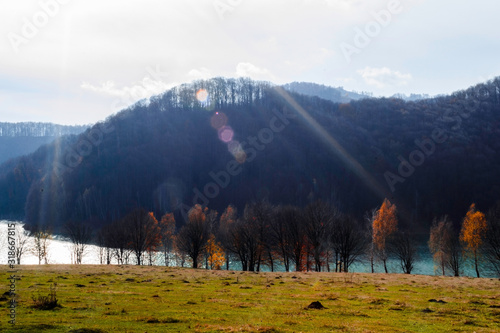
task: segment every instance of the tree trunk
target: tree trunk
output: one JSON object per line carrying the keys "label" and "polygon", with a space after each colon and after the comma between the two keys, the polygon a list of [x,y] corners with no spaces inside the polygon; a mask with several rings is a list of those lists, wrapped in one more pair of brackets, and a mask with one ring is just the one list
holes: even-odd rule
{"label": "tree trunk", "polygon": [[480,275],[478,265],[478,260],[477,253],[474,253],[475,268],[477,276],[477,278],[480,278]]}
{"label": "tree trunk", "polygon": [[385,273],[388,273],[388,270],[386,264],[387,259],[383,259],[383,261]]}

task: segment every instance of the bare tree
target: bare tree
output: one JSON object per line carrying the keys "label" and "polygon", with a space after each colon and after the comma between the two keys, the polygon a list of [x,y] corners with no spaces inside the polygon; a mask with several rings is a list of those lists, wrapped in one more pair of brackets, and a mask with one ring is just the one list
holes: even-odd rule
{"label": "bare tree", "polygon": [[16,244],[15,253],[17,264],[20,265],[22,257],[28,249],[30,239],[28,231],[16,224],[15,228],[16,238]]}
{"label": "bare tree", "polygon": [[73,245],[73,251],[74,259],[76,264],[81,264],[87,248],[90,243],[92,239],[92,228],[82,222],[75,222],[71,221],[64,224],[64,229],[67,236]]}
{"label": "bare tree", "polygon": [[317,201],[307,206],[304,213],[305,223],[305,233],[308,239],[311,248],[315,266],[315,271],[320,272],[322,267],[323,259],[322,257],[327,248],[329,240],[329,234],[334,217],[337,213],[330,205],[319,201]]}
{"label": "bare tree", "polygon": [[416,244],[413,238],[408,232],[397,232],[388,244],[388,248],[389,252],[393,254],[399,260],[401,268],[405,274],[410,274],[414,267],[414,265],[417,259],[417,249]]}
{"label": "bare tree", "polygon": [[452,232],[447,245],[447,254],[445,263],[446,267],[450,269],[456,277],[460,276],[462,270],[463,262],[464,264],[463,252],[461,244],[459,240],[458,233],[453,229],[450,231]]}
{"label": "bare tree", "polygon": [[111,242],[109,240],[108,231],[106,227],[102,227],[98,232],[96,238],[97,245],[99,250],[99,260],[101,265],[105,263],[108,265],[111,264],[112,250],[111,246]]}
{"label": "bare tree", "polygon": [[37,256],[39,264],[43,262],[48,265],[49,249],[50,241],[52,238],[50,231],[46,228],[37,227],[30,231],[30,235],[33,239],[32,243],[32,247],[30,248],[30,252],[36,256]]}
{"label": "bare tree", "polygon": [[198,204],[192,207],[188,213],[188,220],[184,226],[180,230],[176,238],[176,245],[179,251],[185,254],[191,258],[193,268],[198,268],[199,257],[203,252],[209,238],[209,229],[206,220],[206,213],[207,209],[204,209]]}
{"label": "bare tree", "polygon": [[282,261],[284,265],[286,273],[290,271],[290,259],[292,252],[288,237],[288,229],[290,226],[289,224],[290,220],[294,218],[295,214],[295,208],[291,206],[279,206],[274,209],[272,219],[271,217],[270,230],[271,231],[270,238],[271,242],[275,245],[277,251],[280,255]]}
{"label": "bare tree", "polygon": [[247,204],[244,210],[243,217],[247,226],[255,231],[252,235],[256,237],[257,244],[255,261],[256,259],[256,270],[260,271],[261,264],[265,261],[268,263],[272,271],[274,270],[274,259],[271,246],[269,225],[270,225],[273,207],[267,201],[260,201]]}
{"label": "bare tree", "polygon": [[331,243],[334,247],[334,251],[339,254],[341,266],[338,271],[348,272],[350,266],[366,252],[367,242],[366,234],[359,223],[352,217],[345,215],[339,215],[334,219],[333,226],[333,231],[331,234]]}
{"label": "bare tree", "polygon": [[242,265],[242,271],[255,271],[256,263],[259,251],[258,233],[256,228],[251,225],[250,220],[244,218],[240,218],[232,225],[229,231],[229,250],[238,257]]}
{"label": "bare tree", "polygon": [[498,202],[488,213],[487,219],[488,223],[488,230],[486,234],[484,245],[482,250],[484,257],[489,264],[493,271],[500,277],[500,202]]}
{"label": "bare tree", "polygon": [[289,207],[284,212],[287,221],[286,234],[286,241],[288,245],[290,253],[290,260],[294,263],[295,267],[295,271],[300,271],[304,270],[304,256],[306,252],[307,242],[307,237],[305,234],[305,220],[301,210],[295,207]]}
{"label": "bare tree", "polygon": [[[373,239],[373,223],[377,216],[378,208],[376,208],[365,213],[364,219],[368,227],[366,233],[366,234],[369,239]],[[367,254],[370,262],[371,272],[372,273],[374,273],[374,264],[376,252],[375,249],[375,245],[373,241],[367,246]]]}

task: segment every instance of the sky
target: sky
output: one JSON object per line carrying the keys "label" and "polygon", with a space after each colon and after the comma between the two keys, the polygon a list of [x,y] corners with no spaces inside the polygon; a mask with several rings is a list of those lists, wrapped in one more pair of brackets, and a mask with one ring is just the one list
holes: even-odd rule
{"label": "sky", "polygon": [[500,40],[498,36],[500,2],[489,0],[248,0],[21,0],[5,0],[0,13],[0,122],[42,121],[63,124],[88,124],[103,120],[138,100],[159,94],[176,85],[213,77],[248,77],[280,84],[296,81],[314,82],[357,92],[370,92],[377,96],[390,96],[396,93],[446,94],[486,81],[500,75]]}

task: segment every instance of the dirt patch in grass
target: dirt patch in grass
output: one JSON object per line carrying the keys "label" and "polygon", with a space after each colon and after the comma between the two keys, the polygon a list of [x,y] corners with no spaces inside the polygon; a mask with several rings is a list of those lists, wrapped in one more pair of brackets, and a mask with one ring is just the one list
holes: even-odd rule
{"label": "dirt patch in grass", "polygon": [[311,303],[305,308],[310,309],[327,309],[320,303],[322,302],[316,301],[315,301]]}

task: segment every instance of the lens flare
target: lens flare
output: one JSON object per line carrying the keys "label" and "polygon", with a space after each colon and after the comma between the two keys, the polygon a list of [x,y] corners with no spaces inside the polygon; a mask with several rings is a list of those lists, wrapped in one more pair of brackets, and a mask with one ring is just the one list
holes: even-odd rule
{"label": "lens flare", "polygon": [[222,126],[218,131],[218,135],[220,140],[226,143],[228,143],[232,141],[234,134],[234,132],[231,127],[227,126]]}
{"label": "lens flare", "polygon": [[220,112],[216,112],[211,118],[210,123],[211,121],[211,125],[213,128],[218,130],[223,127],[226,126],[228,119],[226,115],[224,113]]}
{"label": "lens flare", "polygon": [[196,96],[197,100],[201,103],[207,103],[208,101],[209,96],[208,92],[204,89],[199,89],[196,94]]}
{"label": "lens flare", "polygon": [[243,164],[246,160],[247,155],[246,154],[241,145],[238,141],[232,141],[228,143],[228,149],[230,153],[234,156],[236,161],[241,164]]}

